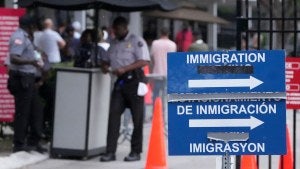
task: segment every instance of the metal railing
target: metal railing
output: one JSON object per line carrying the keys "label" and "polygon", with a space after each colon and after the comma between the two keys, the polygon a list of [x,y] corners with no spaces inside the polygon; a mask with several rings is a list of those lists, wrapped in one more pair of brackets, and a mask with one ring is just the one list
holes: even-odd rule
{"label": "metal railing", "polygon": [[[298,10],[300,7],[300,1],[296,0],[258,0],[254,1],[246,0],[236,0],[236,28],[237,32],[236,37],[236,47],[238,50],[261,49],[285,49],[288,56],[296,57],[296,56],[300,57],[300,44],[299,40],[300,36],[300,28],[297,27],[300,22],[300,16],[298,16]],[[292,118],[292,125],[290,126],[293,132],[291,136],[293,145],[293,158],[294,156],[293,165],[294,169],[298,167],[296,166],[297,158],[296,143],[297,133],[297,117],[298,113],[297,110],[292,110],[293,113]],[[272,166],[272,160],[273,156],[269,155],[267,161],[269,169],[279,167],[277,166]],[[237,157],[236,168],[240,169],[240,157]],[[256,38],[255,44],[251,43],[254,38]],[[260,163],[259,156],[258,158],[258,167]],[[284,163],[281,167],[283,168]]]}

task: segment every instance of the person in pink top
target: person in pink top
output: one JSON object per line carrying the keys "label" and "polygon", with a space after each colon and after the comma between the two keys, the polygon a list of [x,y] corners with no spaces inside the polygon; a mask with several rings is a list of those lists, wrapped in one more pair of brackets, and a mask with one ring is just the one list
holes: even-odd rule
{"label": "person in pink top", "polygon": [[192,44],[193,40],[193,34],[191,29],[188,24],[189,23],[184,22],[182,27],[183,27],[181,31],[176,34],[176,38],[175,41],[178,47],[177,51],[178,50],[180,52],[184,52],[188,51],[189,46]]}
{"label": "person in pink top", "polygon": [[161,96],[162,96],[163,103],[167,103],[165,101],[166,91],[166,87],[167,67],[167,53],[170,52],[176,52],[177,48],[177,47],[176,43],[170,40],[169,37],[169,30],[166,28],[162,28],[160,31],[160,38],[156,40],[153,41],[151,46],[150,53],[152,61],[152,65],[153,85],[153,104],[156,97]]}

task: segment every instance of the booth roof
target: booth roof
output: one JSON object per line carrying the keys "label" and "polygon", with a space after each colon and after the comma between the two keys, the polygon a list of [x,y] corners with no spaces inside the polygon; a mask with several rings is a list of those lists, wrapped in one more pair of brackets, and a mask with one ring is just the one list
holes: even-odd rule
{"label": "booth roof", "polygon": [[173,10],[179,7],[178,6],[178,5],[168,0],[19,0],[18,3],[19,6],[24,8],[40,6],[43,7],[47,7],[56,9],[69,10],[76,10],[95,9],[95,8],[99,9],[103,9],[111,11],[125,12],[134,11],[141,11],[146,10],[157,9],[167,11]]}
{"label": "booth roof", "polygon": [[146,11],[142,13],[146,16],[149,16],[161,18],[175,19],[180,20],[185,20],[202,22],[209,23],[225,24],[229,24],[229,22],[222,18],[215,16],[212,15],[205,11],[195,8],[188,8],[184,7],[171,11],[161,11],[157,10],[151,11]]}

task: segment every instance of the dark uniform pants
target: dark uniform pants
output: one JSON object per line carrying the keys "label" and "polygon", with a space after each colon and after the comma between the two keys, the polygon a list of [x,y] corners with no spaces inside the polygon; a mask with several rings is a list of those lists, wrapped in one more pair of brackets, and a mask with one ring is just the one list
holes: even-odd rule
{"label": "dark uniform pants", "polygon": [[109,119],[107,138],[107,153],[115,153],[117,148],[117,142],[119,135],[121,116],[126,108],[129,108],[131,112],[134,129],[131,138],[131,152],[141,153],[142,151],[143,134],[144,102],[144,96],[137,96],[137,91],[139,80],[134,80],[129,82],[124,83],[123,81],[118,81],[115,83],[111,98],[110,106]]}
{"label": "dark uniform pants", "polygon": [[[27,141],[27,145],[37,145],[40,140],[42,131],[42,123],[43,115],[42,110],[43,106],[39,97],[37,89],[35,85],[35,76],[32,74],[26,74],[19,72],[14,71],[10,71],[9,74],[8,84],[8,88],[11,93],[14,97],[15,101],[15,107],[14,130],[14,137],[13,142],[15,148],[20,148],[24,147]],[[28,129],[29,131],[29,135],[27,138]]]}

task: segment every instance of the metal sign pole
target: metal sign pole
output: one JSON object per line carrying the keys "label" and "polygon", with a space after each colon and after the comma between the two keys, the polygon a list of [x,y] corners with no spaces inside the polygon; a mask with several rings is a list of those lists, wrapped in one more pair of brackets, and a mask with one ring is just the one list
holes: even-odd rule
{"label": "metal sign pole", "polygon": [[231,169],[231,164],[234,164],[232,163],[231,162],[231,158],[227,150],[225,154],[225,155],[222,156],[222,169]]}
{"label": "metal sign pole", "polygon": [[[230,141],[244,141],[244,142],[248,140],[249,138],[249,133],[243,133],[225,132],[208,132],[206,137],[212,141],[222,141],[226,144]],[[231,169],[231,165],[234,164],[231,162],[231,158],[227,150],[225,153],[226,154],[222,156],[222,169]]]}

